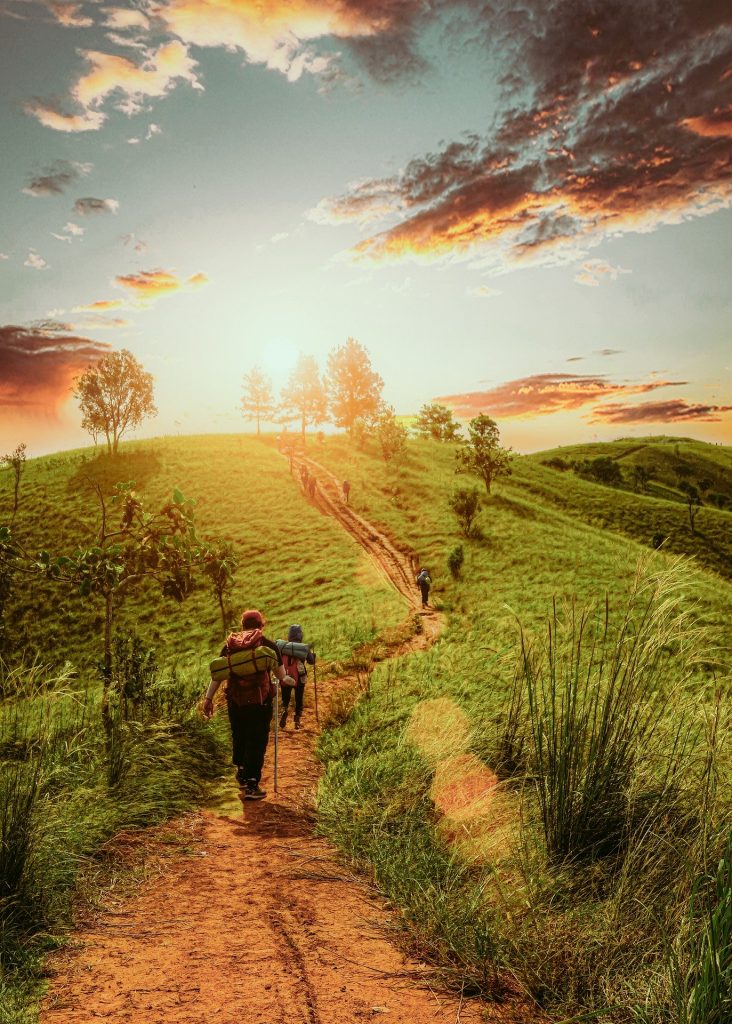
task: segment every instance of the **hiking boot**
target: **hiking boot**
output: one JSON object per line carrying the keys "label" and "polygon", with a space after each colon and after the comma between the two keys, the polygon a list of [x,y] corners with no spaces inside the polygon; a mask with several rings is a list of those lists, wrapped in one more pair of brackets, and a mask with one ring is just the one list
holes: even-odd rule
{"label": "hiking boot", "polygon": [[279,720],[279,728],[284,729],[286,726],[288,714],[288,710],[286,708],[282,713]]}
{"label": "hiking boot", "polygon": [[301,717],[302,716],[295,716],[294,723],[294,725],[296,730],[300,730],[302,728]]}
{"label": "hiking boot", "polygon": [[238,766],[236,773],[236,781],[240,786],[245,787],[249,781],[246,776],[244,767]]}
{"label": "hiking boot", "polygon": [[260,800],[265,798],[267,794],[265,790],[263,790],[255,780],[249,779],[251,780],[247,780],[246,786],[244,792],[244,799],[251,800]]}

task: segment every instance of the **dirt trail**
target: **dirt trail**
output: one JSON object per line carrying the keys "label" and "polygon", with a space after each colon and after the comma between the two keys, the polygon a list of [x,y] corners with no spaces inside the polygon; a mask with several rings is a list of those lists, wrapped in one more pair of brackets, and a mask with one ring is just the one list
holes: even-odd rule
{"label": "dirt trail", "polygon": [[[188,852],[170,858],[162,874],[142,884],[134,895],[101,911],[52,962],[52,981],[41,1011],[41,1024],[85,1024],[101,1020],[139,1024],[231,1024],[343,1024],[381,1017],[395,1024],[434,1024],[509,1019],[509,1008],[486,1008],[436,991],[433,974],[424,964],[405,958],[387,936],[395,920],[369,886],[347,874],[330,845],[313,835],[313,791],[319,768],[312,753],[316,734],[312,706],[306,706],[304,730],[280,732],[279,793],[272,793],[272,744],[269,749],[263,782],[270,799],[240,804],[233,783],[218,807],[186,818]],[[416,604],[408,556],[333,496],[334,480],[313,463],[321,485],[319,503],[363,543],[414,610]],[[438,615],[426,614],[424,632],[403,645],[398,654],[429,645],[441,627]],[[322,706],[326,709],[330,692],[355,682],[347,678],[322,686]]]}

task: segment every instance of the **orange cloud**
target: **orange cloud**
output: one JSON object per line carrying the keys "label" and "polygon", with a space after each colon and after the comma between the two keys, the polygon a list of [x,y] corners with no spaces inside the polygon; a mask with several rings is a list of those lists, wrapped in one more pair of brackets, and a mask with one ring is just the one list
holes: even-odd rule
{"label": "orange cloud", "polygon": [[89,65],[89,70],[79,78],[70,90],[70,100],[80,111],[67,113],[54,104],[45,103],[39,100],[26,104],[26,112],[37,118],[42,124],[60,131],[74,132],[96,130],[105,122],[107,116],[100,108],[110,96],[115,95],[114,107],[129,115],[139,113],[146,99],[160,98],[168,94],[179,80],[187,81],[193,88],[202,89],[196,73],[197,63],[189,56],[187,47],[177,39],[160,46],[157,50],[147,51],[143,64],[137,64],[126,57],[94,51],[83,51],[82,55]]}
{"label": "orange cloud", "polygon": [[704,422],[720,422],[723,418],[722,414],[732,411],[732,406],[724,406],[689,403],[681,398],[676,400],[640,403],[635,405],[624,405],[620,403],[610,403],[600,407],[593,412],[589,422],[594,423],[658,423],[699,421]]}
{"label": "orange cloud", "polygon": [[710,116],[705,116],[686,118],[681,122],[682,126],[702,137],[711,138],[732,138],[732,106],[727,108],[715,110]]}
{"label": "orange cloud", "polygon": [[73,308],[73,312],[102,312],[122,307],[125,304],[123,300],[116,299],[114,300],[100,300],[84,305],[80,305]]}
{"label": "orange cloud", "polygon": [[[324,223],[367,222],[379,218],[383,227],[352,248],[354,258],[388,262],[404,258],[472,260],[476,267],[499,271],[525,266],[582,260],[590,249],[611,235],[650,231],[732,205],[732,75],[726,74],[732,61],[732,37],[721,5],[711,9],[686,5],[680,18],[663,17],[661,8],[642,3],[594,8],[590,25],[585,4],[550,4],[529,0],[518,6],[500,0],[475,12],[475,37],[499,49],[520,72],[503,79],[511,101],[503,118],[487,135],[444,145],[441,150],[414,159],[393,177],[360,181],[335,198],[324,198],[309,216]],[[579,284],[597,285],[601,274],[598,265],[580,271]]]}
{"label": "orange cloud", "polygon": [[0,381],[0,408],[12,415],[23,412],[32,416],[56,419],[60,407],[69,399],[73,378],[111,349],[107,344],[68,334],[62,329],[64,325],[52,325],[46,327],[30,328],[8,325],[0,327],[0,362],[4,368]]}
{"label": "orange cloud", "polygon": [[620,397],[647,393],[660,388],[684,385],[685,381],[657,380],[639,383],[613,382],[602,376],[544,373],[507,382],[495,388],[483,391],[437,397],[435,401],[448,406],[461,418],[470,418],[483,412],[501,418],[532,418],[558,412],[572,411],[611,397]]}
{"label": "orange cloud", "polygon": [[115,284],[131,293],[140,303],[147,304],[159,298],[187,288],[194,288],[199,287],[208,282],[207,276],[201,272],[192,275],[186,280],[182,280],[173,272],[160,269],[151,270],[115,277]]}
{"label": "orange cloud", "polygon": [[372,12],[369,4],[341,3],[330,0],[274,0],[265,4],[258,0],[170,0],[160,6],[157,12],[176,36],[190,44],[206,47],[237,48],[245,53],[247,60],[281,72],[291,81],[296,81],[305,72],[317,74],[325,71],[332,60],[329,56],[317,54],[305,44],[324,37],[349,38],[368,36],[385,31],[394,21],[394,14],[389,12],[389,5],[375,5]]}

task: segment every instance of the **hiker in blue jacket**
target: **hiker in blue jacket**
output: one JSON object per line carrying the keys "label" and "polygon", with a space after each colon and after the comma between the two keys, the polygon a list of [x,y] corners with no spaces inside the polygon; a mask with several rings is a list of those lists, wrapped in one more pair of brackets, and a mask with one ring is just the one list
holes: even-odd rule
{"label": "hiker in blue jacket", "polygon": [[[307,671],[306,664],[315,665],[316,656],[314,651],[310,650],[306,656],[305,662],[288,653],[285,646],[282,655],[283,665],[288,676],[295,680],[295,686],[283,685],[281,690],[282,710],[279,722],[280,729],[286,728],[291,694],[294,689],[295,701],[295,708],[294,725],[296,730],[301,729],[305,685],[307,678]],[[294,624],[289,627],[287,639],[288,643],[303,643],[303,631],[301,625]]]}
{"label": "hiker in blue jacket", "polygon": [[416,578],[416,583],[420,590],[423,608],[427,607],[431,582],[431,578],[427,569],[422,566]]}

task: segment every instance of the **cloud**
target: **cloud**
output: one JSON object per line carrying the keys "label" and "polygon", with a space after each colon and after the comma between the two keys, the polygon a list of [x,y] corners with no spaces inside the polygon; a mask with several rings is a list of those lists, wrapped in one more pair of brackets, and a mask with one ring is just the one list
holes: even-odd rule
{"label": "cloud", "polygon": [[119,201],[115,199],[102,199],[91,197],[84,197],[76,200],[74,204],[74,212],[83,216],[95,215],[105,213],[117,213],[119,206]]}
{"label": "cloud", "polygon": [[174,272],[160,269],[150,270],[115,277],[115,284],[127,291],[143,304],[147,304],[159,298],[181,290],[200,287],[208,282],[208,277],[202,272],[197,273],[184,280],[180,279]]}
{"label": "cloud", "polygon": [[33,196],[47,196],[63,194],[69,186],[90,173],[93,169],[93,164],[74,162],[62,159],[56,161],[46,168],[44,172],[32,178],[30,182],[24,187],[23,192]]}
{"label": "cloud", "polygon": [[398,3],[375,0],[273,0],[264,4],[259,0],[164,0],[156,11],[173,34],[188,44],[203,47],[219,47],[243,52],[248,63],[260,64],[285,76],[293,83],[306,74],[317,76],[325,89],[354,78],[342,68],[343,50],[373,79],[387,83],[422,74],[428,66],[421,49],[421,35],[431,27],[441,30],[443,18],[486,7],[485,0],[433,0],[428,4],[420,0],[402,0]]}
{"label": "cloud", "polygon": [[120,31],[139,29],[144,31],[150,28],[150,22],[147,16],[140,10],[111,7],[103,8],[104,20],[103,24],[108,28]]}
{"label": "cloud", "polygon": [[558,412],[572,411],[605,399],[647,393],[660,388],[685,385],[685,381],[658,380],[643,382],[612,382],[606,376],[545,373],[512,380],[490,390],[438,397],[434,400],[452,408],[457,416],[468,418],[483,412],[505,418],[531,418]]}
{"label": "cloud", "polygon": [[89,365],[109,351],[110,345],[81,337],[69,335],[54,329],[60,325],[45,327],[0,326],[0,361],[3,371],[0,381],[0,407],[7,409],[24,410],[47,416],[57,417],[59,407],[68,400],[73,379]]}
{"label": "cloud", "polygon": [[502,294],[501,290],[485,285],[470,287],[467,288],[467,294],[471,296],[488,298],[489,297],[494,297]]}
{"label": "cloud", "polygon": [[574,278],[575,282],[586,286],[597,287],[603,279],[617,280],[619,275],[631,273],[631,271],[620,266],[615,266],[601,259],[591,259],[583,262]]}
{"label": "cloud", "polygon": [[46,260],[38,254],[35,250],[30,249],[27,257],[24,262],[24,266],[37,270],[41,270],[50,269]]}
{"label": "cloud", "polygon": [[655,423],[697,421],[706,422],[718,422],[723,419],[722,414],[732,411],[732,406],[724,406],[689,403],[682,399],[640,403],[635,405],[625,405],[618,403],[609,403],[594,410],[588,422],[595,423]]}
{"label": "cloud", "polygon": [[47,4],[48,8],[60,24],[66,27],[89,27],[94,24],[93,20],[82,13],[82,4],[70,2],[55,2],[51,0]]}
{"label": "cloud", "polygon": [[[630,232],[645,232],[729,207],[732,202],[732,76],[727,72],[732,58],[732,13],[722,0],[699,6],[688,0],[621,0],[593,5],[566,0],[495,0],[475,9],[474,32],[489,59],[510,66],[495,125],[482,132],[411,160],[399,174],[360,182],[338,197],[321,200],[311,218],[333,223],[349,219],[362,224],[379,215],[381,228],[352,248],[353,257],[375,261],[457,259],[494,272],[580,260],[604,239]],[[580,283],[595,285],[603,274],[597,264],[580,272]]]}
{"label": "cloud", "polygon": [[81,75],[71,88],[69,99],[75,111],[68,114],[57,101],[49,102],[36,99],[26,104],[25,111],[46,126],[60,131],[75,132],[100,129],[108,115],[99,108],[111,98],[113,108],[131,116],[141,111],[147,99],[161,98],[168,94],[180,80],[187,81],[193,88],[202,89],[196,72],[197,64],[189,55],[187,47],[177,39],[163,44],[156,50],[146,50],[141,65],[125,57],[91,50],[81,51],[89,67],[85,74]]}
{"label": "cloud", "polygon": [[80,321],[76,324],[70,326],[75,330],[81,331],[94,330],[120,329],[129,326],[129,321],[123,318],[117,317],[106,317],[100,313],[89,313]]}
{"label": "cloud", "polygon": [[612,348],[603,348],[594,352],[594,354],[599,355],[605,357],[614,356],[612,355],[622,354],[623,350],[620,350]]}
{"label": "cloud", "polygon": [[72,312],[77,313],[97,313],[119,308],[125,305],[123,300],[116,299],[114,300],[100,300],[84,305],[74,306]]}
{"label": "cloud", "polygon": [[0,252],[0,260],[2,260],[4,261],[9,259],[9,256],[7,254]]}

